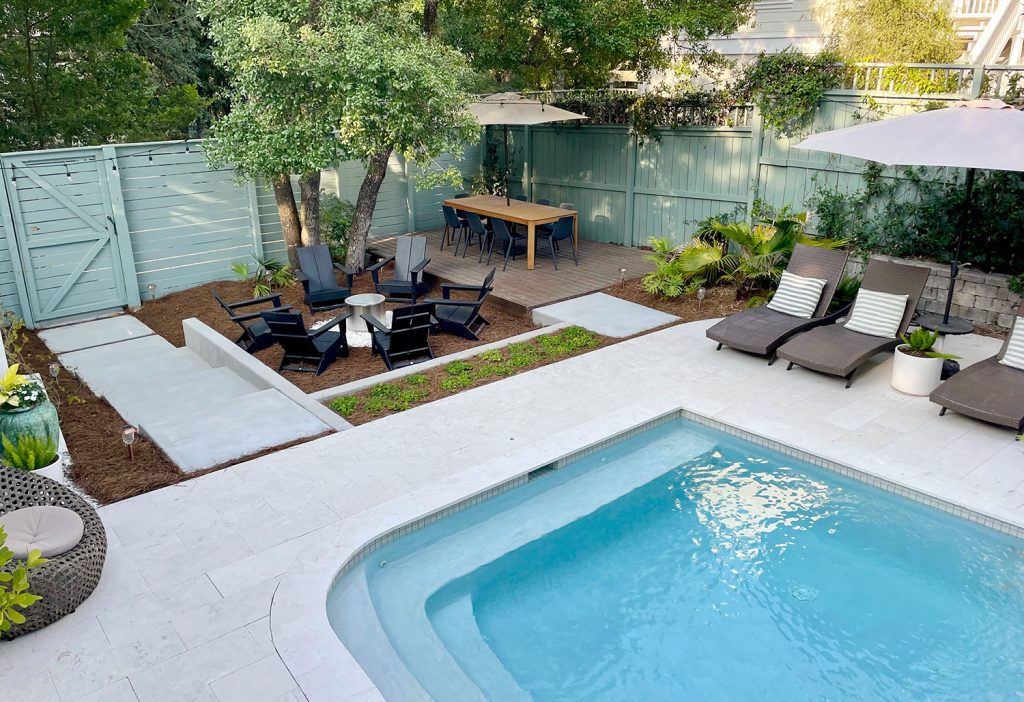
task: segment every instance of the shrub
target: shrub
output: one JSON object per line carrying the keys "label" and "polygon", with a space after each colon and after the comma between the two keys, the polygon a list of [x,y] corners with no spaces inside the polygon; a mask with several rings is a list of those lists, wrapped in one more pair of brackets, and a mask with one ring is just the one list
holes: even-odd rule
{"label": "shrub", "polygon": [[[12,553],[5,545],[7,535],[0,526],[0,633],[8,631],[13,624],[21,624],[25,622],[25,615],[21,612],[42,598],[30,593],[29,588],[28,571],[47,562],[36,548],[30,551],[25,561],[15,561]],[[9,569],[13,563],[15,568]]]}
{"label": "shrub", "polygon": [[334,399],[329,403],[329,407],[343,417],[351,416],[356,410],[361,402],[357,396],[342,396]]}
{"label": "shrub", "polygon": [[346,260],[348,247],[348,236],[355,212],[355,208],[353,204],[321,190],[321,234],[323,242],[328,245],[332,259],[344,264]]}
{"label": "shrub", "polygon": [[3,450],[3,464],[22,470],[31,471],[48,466],[57,460],[56,442],[49,436],[39,437],[31,435],[18,435],[13,442],[5,435],[1,435],[0,440]]}

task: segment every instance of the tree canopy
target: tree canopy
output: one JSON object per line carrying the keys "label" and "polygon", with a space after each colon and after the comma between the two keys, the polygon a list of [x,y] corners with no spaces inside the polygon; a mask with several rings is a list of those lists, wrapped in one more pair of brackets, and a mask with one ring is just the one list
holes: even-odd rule
{"label": "tree canopy", "polygon": [[159,79],[150,63],[126,47],[126,32],[145,8],[145,0],[8,0],[0,5],[0,144],[0,150],[14,150],[121,141],[134,141],[184,135],[203,107],[194,85],[165,83]]}
{"label": "tree canopy", "polygon": [[[426,167],[432,159],[446,152],[459,153],[464,143],[477,137],[475,123],[464,111],[469,99],[463,87],[470,74],[465,60],[459,52],[424,36],[412,13],[398,3],[369,0],[286,0],[278,3],[255,0],[205,0],[200,4],[215,42],[215,57],[228,75],[232,111],[214,123],[207,155],[216,164],[231,163],[242,180],[260,176],[273,180],[288,240],[290,185],[288,174],[301,174],[303,215],[301,244],[318,241],[319,171],[340,160],[360,159],[368,171],[357,201],[349,248],[350,261],[360,268],[369,222],[390,155],[395,152]],[[300,244],[292,237],[289,247]]]}
{"label": "tree canopy", "polygon": [[731,34],[751,16],[751,0],[447,0],[437,9],[441,37],[470,57],[472,66],[497,81],[519,88],[544,89],[555,87],[599,87],[606,84],[612,71],[619,68],[633,69],[644,75],[652,69],[668,67],[676,50],[682,48],[695,60],[707,53],[706,42],[710,37]]}
{"label": "tree canopy", "polygon": [[933,0],[844,0],[833,9],[831,29],[836,50],[845,59],[852,62],[934,63],[953,63],[960,56],[961,49],[947,5]]}

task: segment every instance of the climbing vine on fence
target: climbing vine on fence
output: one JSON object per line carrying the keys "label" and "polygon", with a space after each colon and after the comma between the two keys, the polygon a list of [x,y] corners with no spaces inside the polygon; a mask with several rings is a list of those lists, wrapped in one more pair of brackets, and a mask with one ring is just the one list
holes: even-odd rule
{"label": "climbing vine on fence", "polygon": [[737,97],[751,101],[759,108],[765,125],[782,133],[786,133],[807,125],[812,121],[815,111],[825,92],[840,87],[845,68],[839,56],[831,52],[823,52],[817,55],[805,55],[791,47],[777,54],[762,54],[745,68],[737,86]]}

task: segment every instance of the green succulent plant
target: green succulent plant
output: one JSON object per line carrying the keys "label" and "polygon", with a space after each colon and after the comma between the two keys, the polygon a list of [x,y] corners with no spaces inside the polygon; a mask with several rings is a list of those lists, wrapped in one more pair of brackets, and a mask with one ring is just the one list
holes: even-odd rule
{"label": "green succulent plant", "polygon": [[0,443],[3,449],[3,464],[22,470],[31,471],[48,466],[57,459],[56,442],[49,436],[40,437],[26,434],[17,436],[13,442],[5,435],[0,436]]}
{"label": "green succulent plant", "polygon": [[935,358],[956,360],[960,357],[950,354],[946,354],[932,349],[938,339],[939,333],[920,328],[913,331],[909,334],[904,334],[901,338],[906,348],[904,352],[910,355],[920,357]]}

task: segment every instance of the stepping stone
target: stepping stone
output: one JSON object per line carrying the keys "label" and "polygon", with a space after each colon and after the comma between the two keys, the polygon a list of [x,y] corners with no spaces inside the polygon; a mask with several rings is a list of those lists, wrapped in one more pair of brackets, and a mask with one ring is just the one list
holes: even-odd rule
{"label": "stepping stone", "polygon": [[207,468],[292,441],[331,431],[330,427],[276,390],[270,389],[238,397],[209,402],[201,409],[167,415],[162,419],[142,424],[140,428],[183,472],[191,472]]}
{"label": "stepping stone", "polygon": [[548,325],[563,322],[580,326],[599,334],[612,337],[626,337],[676,321],[678,317],[635,303],[603,293],[596,293],[533,309],[533,321],[539,324]]}
{"label": "stepping stone", "polygon": [[60,354],[152,335],[155,334],[149,327],[130,315],[120,315],[115,317],[106,318],[43,330],[39,332],[39,336],[53,353]]}
{"label": "stepping stone", "polygon": [[178,415],[205,408],[216,402],[258,392],[258,388],[226,368],[206,368],[188,375],[162,378],[138,387],[121,388],[110,392],[106,397],[126,421],[136,426],[159,420],[169,414]]}
{"label": "stepping stone", "polygon": [[116,343],[64,354],[59,357],[61,363],[73,371],[98,395],[106,398],[109,394],[122,390],[129,392],[138,392],[152,383],[182,377],[197,372],[210,369],[209,365],[188,349],[175,347],[161,337],[151,336],[129,341]]}

